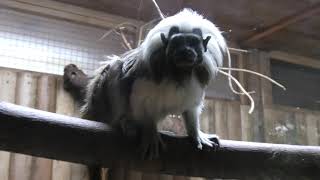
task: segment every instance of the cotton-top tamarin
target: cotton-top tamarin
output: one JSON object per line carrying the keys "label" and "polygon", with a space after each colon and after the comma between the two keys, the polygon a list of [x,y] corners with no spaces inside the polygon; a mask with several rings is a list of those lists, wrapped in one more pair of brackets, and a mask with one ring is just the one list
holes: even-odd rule
{"label": "cotton-top tamarin", "polygon": [[85,104],[82,109],[83,117],[88,119],[105,122],[125,133],[132,128],[138,129],[141,140],[141,153],[149,157],[157,157],[161,144],[161,140],[157,130],[157,123],[165,118],[168,114],[182,114],[188,135],[193,139],[197,148],[202,149],[203,145],[210,146],[217,146],[217,143],[210,138],[218,138],[212,134],[206,134],[201,131],[199,127],[199,118],[203,106],[205,94],[205,90],[209,83],[217,75],[217,67],[222,66],[224,54],[227,50],[227,46],[223,37],[217,27],[211,22],[195,12],[189,9],[185,9],[175,15],[163,19],[152,29],[148,33],[142,44],[120,56],[114,56],[101,67],[96,72],[89,82],[85,100]]}

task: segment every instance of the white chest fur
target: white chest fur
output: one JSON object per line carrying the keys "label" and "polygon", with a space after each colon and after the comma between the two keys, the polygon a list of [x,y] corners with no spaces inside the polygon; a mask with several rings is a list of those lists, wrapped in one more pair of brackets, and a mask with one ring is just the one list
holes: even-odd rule
{"label": "white chest fur", "polygon": [[191,78],[189,81],[179,86],[175,83],[171,81],[164,81],[158,84],[152,81],[144,79],[139,79],[134,82],[130,99],[131,112],[133,116],[133,118],[137,120],[142,119],[152,119],[155,121],[159,120],[163,118],[169,114],[174,114],[181,113],[186,110],[200,106],[204,95],[204,89],[200,85],[197,79]]}

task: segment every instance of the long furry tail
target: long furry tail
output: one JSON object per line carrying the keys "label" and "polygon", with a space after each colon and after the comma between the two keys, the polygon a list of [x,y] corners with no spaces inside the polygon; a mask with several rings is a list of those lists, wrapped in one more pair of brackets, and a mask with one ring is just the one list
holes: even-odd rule
{"label": "long furry tail", "polygon": [[92,165],[93,166],[88,166],[89,176],[90,180],[102,180],[102,177],[101,172],[102,168],[100,166]]}
{"label": "long furry tail", "polygon": [[[74,64],[70,64],[66,66],[65,65],[63,79],[64,89],[71,94],[71,95],[75,101],[81,107],[84,103],[85,98],[87,89],[87,86],[89,82],[89,77],[80,69],[75,65]],[[97,165],[89,165],[88,168],[90,180],[101,180],[102,176],[101,175],[101,167]]]}
{"label": "long furry tail", "polygon": [[75,65],[73,64],[68,64],[70,65],[65,66],[64,70],[63,81],[64,89],[71,94],[71,95],[80,107],[81,106],[84,104],[84,101],[86,93],[87,86],[89,82],[89,77],[80,69]]}

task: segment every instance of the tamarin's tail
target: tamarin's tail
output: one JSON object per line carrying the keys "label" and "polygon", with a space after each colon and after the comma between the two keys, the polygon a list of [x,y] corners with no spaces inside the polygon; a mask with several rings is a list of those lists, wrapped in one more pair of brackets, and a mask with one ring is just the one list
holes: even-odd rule
{"label": "tamarin's tail", "polygon": [[64,89],[71,94],[71,95],[78,105],[81,106],[84,104],[84,98],[85,100],[87,86],[89,82],[89,77],[80,69],[75,65],[74,64],[70,64],[66,66],[65,66],[64,70],[63,81]]}
{"label": "tamarin's tail", "polygon": [[[74,64],[70,64],[66,66],[65,66],[64,70],[63,81],[64,89],[71,94],[71,95],[75,101],[81,107],[84,103],[85,98],[86,94],[87,85],[89,82],[89,77],[80,69],[75,65]],[[88,168],[90,180],[101,180],[102,178],[101,172],[102,168],[100,166],[96,165],[89,165]]]}
{"label": "tamarin's tail", "polygon": [[89,176],[90,180],[102,180],[102,175],[100,174],[102,174],[101,170],[103,169],[99,166],[91,165],[92,166],[88,166]]}

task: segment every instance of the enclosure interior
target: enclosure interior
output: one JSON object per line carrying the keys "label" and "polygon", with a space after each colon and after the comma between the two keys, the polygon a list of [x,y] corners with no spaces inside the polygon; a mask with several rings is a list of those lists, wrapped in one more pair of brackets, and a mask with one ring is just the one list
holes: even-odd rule
{"label": "enclosure interior", "polygon": [[[243,68],[267,75],[286,86],[286,92],[266,80],[251,74],[233,71],[232,75],[249,91],[255,91],[252,96],[256,104],[254,112],[248,115],[250,103],[246,97],[235,94],[230,90],[227,79],[220,74],[207,89],[205,104],[201,117],[201,129],[206,132],[218,134],[220,138],[233,140],[319,146],[320,140],[320,36],[320,1],[312,1],[284,0],[234,1],[158,0],[159,6],[166,16],[172,15],[186,7],[194,9],[217,25],[228,43],[232,57],[232,67]],[[72,98],[63,88],[62,76],[64,65],[75,64],[87,74],[92,74],[108,56],[119,55],[137,46],[149,30],[158,22],[159,16],[151,0],[127,0],[123,1],[107,0],[94,1],[80,0],[5,0],[0,2],[0,100],[65,115],[79,117],[79,109]],[[88,180],[88,172],[84,165],[0,151],[0,180]],[[205,178],[152,174],[117,168],[107,175],[110,169],[104,169],[104,175],[111,179],[141,180],[148,179],[207,179]],[[172,131],[179,135],[186,135],[181,115],[171,115],[158,126],[159,130]],[[225,60],[224,66],[228,66]]]}

